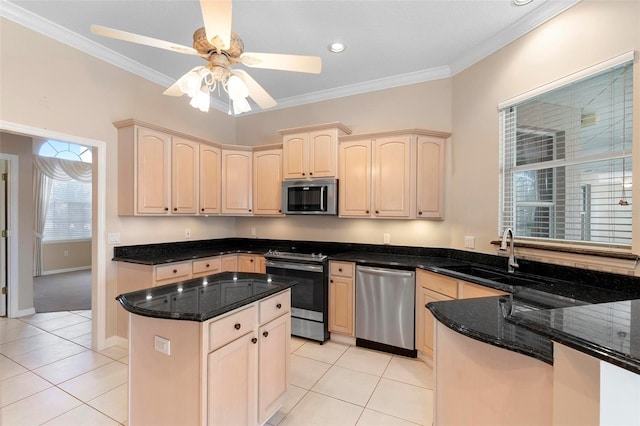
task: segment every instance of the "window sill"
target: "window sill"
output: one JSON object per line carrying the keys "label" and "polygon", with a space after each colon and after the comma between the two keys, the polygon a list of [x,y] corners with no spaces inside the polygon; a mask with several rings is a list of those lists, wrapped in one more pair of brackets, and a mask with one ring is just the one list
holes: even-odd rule
{"label": "window sill", "polygon": [[[573,246],[566,246],[554,245],[516,240],[516,249],[523,248],[574,254],[580,255],[584,255],[634,261],[638,260],[639,256],[630,252],[622,251],[604,250],[600,250],[589,248],[581,248]],[[493,240],[490,244],[498,246],[502,245],[502,240]]]}

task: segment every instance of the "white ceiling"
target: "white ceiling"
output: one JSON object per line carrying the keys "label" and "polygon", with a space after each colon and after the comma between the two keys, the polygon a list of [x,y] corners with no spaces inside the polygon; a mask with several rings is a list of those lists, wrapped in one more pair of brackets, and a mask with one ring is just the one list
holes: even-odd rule
{"label": "white ceiling", "polygon": [[[323,63],[322,73],[318,75],[249,68],[245,69],[279,102],[276,109],[408,84],[449,77],[478,61],[575,4],[581,0],[536,0],[525,6],[515,6],[511,0],[294,0],[235,0],[233,4],[233,29],[244,41],[246,51],[321,56]],[[89,29],[92,23],[185,45],[192,46],[192,33],[203,25],[198,0],[151,0],[133,1],[111,0],[0,0],[0,14],[8,18],[167,87],[193,67],[205,64],[200,58],[93,35]],[[346,44],[346,50],[341,54],[329,53],[328,43],[338,40]],[[225,99],[212,105],[226,112],[227,103]],[[188,102],[186,96],[175,102]]]}

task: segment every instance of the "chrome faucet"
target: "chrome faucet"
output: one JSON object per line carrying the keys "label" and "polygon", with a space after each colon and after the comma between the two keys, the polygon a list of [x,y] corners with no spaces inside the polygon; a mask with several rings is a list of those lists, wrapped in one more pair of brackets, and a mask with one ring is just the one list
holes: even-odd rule
{"label": "chrome faucet", "polygon": [[500,250],[505,251],[507,250],[507,239],[511,236],[511,241],[510,254],[508,262],[508,273],[514,273],[519,266],[516,260],[515,255],[515,244],[513,230],[510,228],[506,228],[503,234],[501,243]]}

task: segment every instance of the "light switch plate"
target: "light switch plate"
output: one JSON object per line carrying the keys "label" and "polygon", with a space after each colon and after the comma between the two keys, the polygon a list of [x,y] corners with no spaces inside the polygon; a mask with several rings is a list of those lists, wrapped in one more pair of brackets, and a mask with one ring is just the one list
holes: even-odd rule
{"label": "light switch plate", "polygon": [[389,233],[384,233],[383,236],[383,243],[386,244],[390,244],[390,238],[391,238]]}
{"label": "light switch plate", "polygon": [[120,233],[118,232],[114,232],[116,233],[108,233],[108,244],[120,244]]}
{"label": "light switch plate", "polygon": [[464,247],[467,248],[475,248],[475,237],[473,236],[465,236],[464,239]]}

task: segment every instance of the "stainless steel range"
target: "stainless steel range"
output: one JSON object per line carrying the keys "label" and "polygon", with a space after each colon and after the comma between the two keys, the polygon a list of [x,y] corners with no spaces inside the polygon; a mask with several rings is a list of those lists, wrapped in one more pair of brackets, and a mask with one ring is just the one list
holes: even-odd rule
{"label": "stainless steel range", "polygon": [[265,255],[267,273],[296,279],[299,283],[292,287],[291,299],[292,335],[323,342],[329,338],[327,318],[328,302],[328,273],[327,256],[319,253],[283,252],[275,250],[270,250]]}

